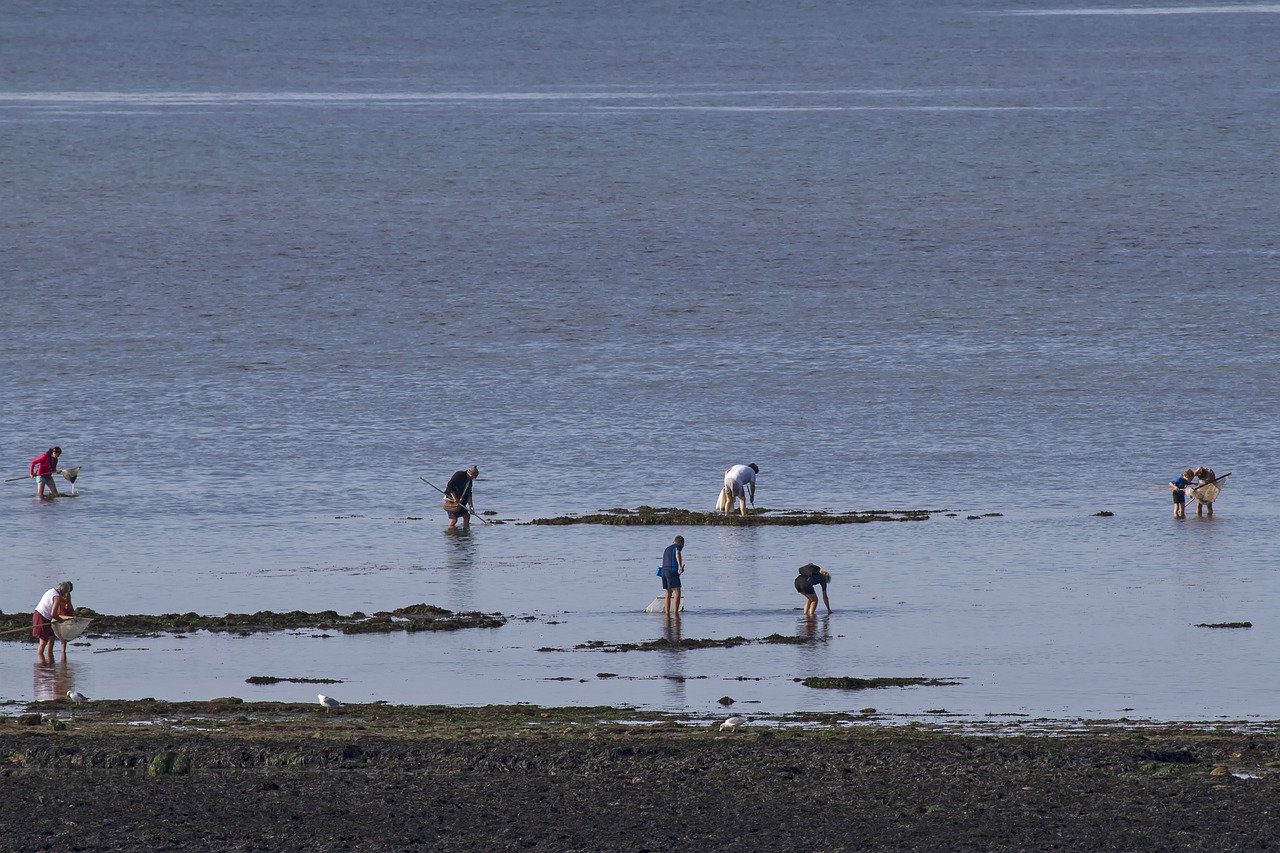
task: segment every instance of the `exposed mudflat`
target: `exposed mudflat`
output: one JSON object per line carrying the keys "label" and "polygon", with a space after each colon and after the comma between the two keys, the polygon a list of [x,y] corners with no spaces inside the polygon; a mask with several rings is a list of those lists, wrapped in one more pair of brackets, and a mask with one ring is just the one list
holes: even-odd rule
{"label": "exposed mudflat", "polygon": [[1280,739],[1271,734],[1104,727],[1086,733],[973,735],[916,727],[767,727],[749,722],[746,728],[724,734],[704,720],[676,719],[618,709],[543,709],[530,706],[477,708],[349,706],[326,713],[317,706],[250,704],[227,698],[204,703],[40,703],[24,718],[0,722],[0,821],[32,830],[0,840],[3,849],[126,851],[515,850],[595,851],[722,850],[793,851],[1262,850],[1277,838]]}

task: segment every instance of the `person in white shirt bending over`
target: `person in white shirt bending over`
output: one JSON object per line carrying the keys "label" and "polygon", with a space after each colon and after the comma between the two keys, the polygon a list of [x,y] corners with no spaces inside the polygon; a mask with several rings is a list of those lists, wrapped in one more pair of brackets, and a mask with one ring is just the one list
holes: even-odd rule
{"label": "person in white shirt bending over", "polygon": [[754,506],[756,479],[759,469],[755,463],[735,465],[725,472],[724,485],[717,503],[717,509],[728,515],[736,500],[739,504],[741,516],[745,518],[748,498]]}

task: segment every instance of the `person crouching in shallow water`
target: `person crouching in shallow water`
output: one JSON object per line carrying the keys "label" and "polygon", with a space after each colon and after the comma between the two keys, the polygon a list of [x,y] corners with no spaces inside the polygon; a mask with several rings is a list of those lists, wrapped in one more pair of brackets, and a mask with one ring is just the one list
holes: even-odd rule
{"label": "person crouching in shallow water", "polygon": [[463,529],[469,529],[470,516],[475,510],[473,499],[473,482],[478,476],[478,468],[473,465],[462,471],[457,471],[451,477],[444,490],[444,508],[449,518],[448,528],[455,528],[459,517],[463,522]]}
{"label": "person crouching in shallow water", "polygon": [[[38,654],[41,660],[46,660],[46,652],[48,662],[52,663],[54,656],[53,652],[55,637],[52,626],[54,622],[61,621],[75,615],[70,596],[74,585],[69,581],[64,581],[44,593],[33,614],[33,636],[39,640]],[[62,651],[64,658],[66,653],[66,641],[62,642]]]}
{"label": "person crouching in shallow water", "polygon": [[801,567],[794,583],[795,589],[805,597],[804,614],[806,618],[816,616],[818,600],[814,585],[820,585],[822,592],[822,600],[829,614],[831,609],[827,592],[827,585],[831,579],[831,574],[814,564],[810,563]]}
{"label": "person crouching in shallow water", "polygon": [[1185,510],[1186,492],[1188,487],[1195,476],[1195,472],[1188,468],[1180,476],[1168,483],[1172,489],[1173,501],[1173,513],[1175,519],[1185,519]]}
{"label": "person crouching in shallow water", "polygon": [[686,540],[681,536],[676,536],[671,544],[664,551],[660,568],[661,574],[662,586],[665,591],[664,611],[667,616],[674,615],[678,617],[680,612],[681,584],[680,575],[684,572],[685,568],[682,557],[682,550]]}

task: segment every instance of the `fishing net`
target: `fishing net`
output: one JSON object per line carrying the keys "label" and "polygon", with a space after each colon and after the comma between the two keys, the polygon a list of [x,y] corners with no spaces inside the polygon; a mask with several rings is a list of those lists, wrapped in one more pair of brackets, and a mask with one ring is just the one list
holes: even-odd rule
{"label": "fishing net", "polygon": [[72,468],[62,469],[61,473],[67,481],[73,484],[75,483],[81,469],[80,465]]}
{"label": "fishing net", "polygon": [[72,617],[61,622],[54,622],[51,627],[56,638],[62,641],[67,642],[74,640],[82,635],[89,626],[93,620],[86,617]]}
{"label": "fishing net", "polygon": [[1217,498],[1220,493],[1223,482],[1221,477],[1217,481],[1209,483],[1204,483],[1193,487],[1189,490],[1192,497],[1200,503],[1213,503]]}
{"label": "fishing net", "polygon": [[[651,613],[663,613],[665,610],[665,594],[655,597],[654,601],[644,608],[644,612]],[[682,597],[679,608],[679,612],[683,612],[685,608],[683,597]]]}

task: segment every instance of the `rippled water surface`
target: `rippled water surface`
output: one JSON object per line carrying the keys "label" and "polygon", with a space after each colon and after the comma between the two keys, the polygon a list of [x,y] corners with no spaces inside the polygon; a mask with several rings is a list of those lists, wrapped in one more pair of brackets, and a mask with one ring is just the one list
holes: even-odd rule
{"label": "rippled water surface", "polygon": [[[1267,479],[1277,467],[1277,82],[1273,60],[1280,19],[1276,5],[1050,8],[967,2],[804,4],[801,8],[647,2],[612,10],[574,1],[528,4],[299,3],[67,5],[13,11],[0,64],[4,204],[0,206],[0,448],[13,474],[55,442],[82,471],[72,499],[38,503],[28,480],[0,491],[0,608],[25,613],[57,579],[74,579],[77,603],[112,613],[381,610],[418,602],[517,616],[500,629],[422,636],[93,637],[50,670],[25,643],[0,644],[0,698],[28,700],[75,689],[99,697],[309,699],[308,685],[247,686],[249,675],[342,678],[329,692],[347,701],[612,703],[711,713],[726,694],[748,713],[823,709],[1195,719],[1276,717],[1277,514]],[[755,529],[542,527],[520,524],[537,517],[640,504],[710,508],[727,465],[758,462],[761,507],[952,510],[924,522]],[[1233,472],[1212,519],[1173,522],[1164,484],[1187,464]],[[482,468],[476,503],[507,523],[447,534],[432,483],[473,462]],[[686,613],[676,626],[640,611],[656,592],[655,561],[676,531],[687,536]],[[809,644],[611,653],[575,645],[648,641],[677,631],[684,639],[813,635]],[[801,687],[805,676],[936,676],[956,685],[852,694]],[[805,624],[790,579],[809,560],[831,569],[833,614]],[[1243,620],[1249,630],[1196,627]]]}

